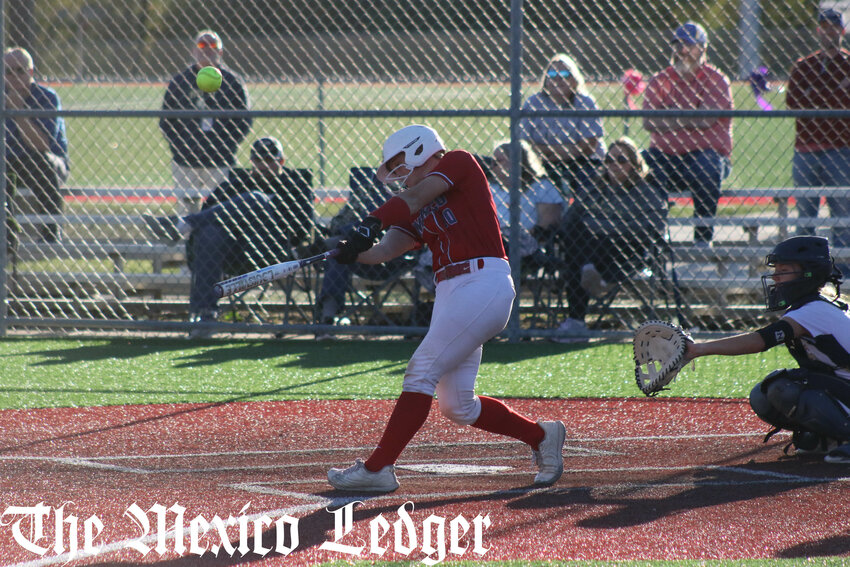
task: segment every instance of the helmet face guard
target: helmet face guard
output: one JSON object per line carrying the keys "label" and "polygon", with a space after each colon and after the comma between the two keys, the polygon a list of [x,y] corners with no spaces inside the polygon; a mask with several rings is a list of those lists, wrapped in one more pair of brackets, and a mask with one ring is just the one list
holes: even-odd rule
{"label": "helmet face guard", "polygon": [[765,266],[773,267],[777,264],[795,264],[801,268],[797,271],[786,273],[786,275],[796,275],[794,279],[778,283],[774,281],[772,273],[761,277],[767,311],[775,311],[787,309],[795,302],[809,295],[817,294],[822,286],[829,282],[840,283],[841,276],[835,267],[833,258],[829,254],[828,239],[817,236],[796,236],[779,243],[765,259]]}
{"label": "helmet face guard", "polygon": [[817,293],[822,284],[814,282],[812,271],[803,270],[786,273],[788,275],[794,274],[798,277],[793,280],[780,283],[774,282],[772,273],[761,276],[767,311],[777,311],[784,310],[791,306],[793,302],[803,297]]}
{"label": "helmet face guard", "polygon": [[[412,174],[414,166],[406,163],[402,163],[391,170],[387,171],[385,165],[381,164],[385,171],[380,174],[376,174],[376,177],[384,183],[389,185],[404,186],[408,177]],[[403,175],[396,173],[403,169],[404,169],[408,172]]]}
{"label": "helmet face guard", "polygon": [[[383,146],[382,153],[382,161],[375,176],[383,183],[397,183],[404,184],[414,168],[421,166],[431,157],[438,152],[447,148],[435,130],[427,126],[415,124],[402,128],[388,137]],[[387,169],[387,162],[403,153],[402,163],[391,170]],[[407,169],[406,174],[396,174],[400,169]]]}

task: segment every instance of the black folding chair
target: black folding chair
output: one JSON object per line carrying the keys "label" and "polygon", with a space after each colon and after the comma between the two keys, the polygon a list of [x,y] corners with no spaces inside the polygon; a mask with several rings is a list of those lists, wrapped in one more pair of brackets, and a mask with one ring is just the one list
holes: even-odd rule
{"label": "black folding chair", "polygon": [[602,319],[612,311],[613,304],[618,297],[627,294],[629,298],[639,303],[642,320],[630,321],[621,316],[618,321],[633,330],[646,319],[669,320],[674,317],[682,327],[688,327],[689,323],[681,291],[678,284],[672,248],[669,244],[669,232],[667,237],[660,239],[647,249],[643,257],[639,259],[625,277],[612,283],[610,289],[590,303],[589,312],[596,315],[595,323],[598,326]]}

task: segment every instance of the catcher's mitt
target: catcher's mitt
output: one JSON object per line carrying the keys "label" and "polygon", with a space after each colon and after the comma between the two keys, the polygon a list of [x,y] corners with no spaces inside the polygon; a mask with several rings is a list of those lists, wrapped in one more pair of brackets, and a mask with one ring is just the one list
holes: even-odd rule
{"label": "catcher's mitt", "polygon": [[635,376],[637,384],[641,391],[648,396],[653,396],[664,389],[671,381],[675,379],[679,372],[687,363],[685,356],[688,341],[693,342],[691,338],[681,327],[667,322],[653,320],[644,323],[637,328],[633,340],[633,346],[635,366]]}

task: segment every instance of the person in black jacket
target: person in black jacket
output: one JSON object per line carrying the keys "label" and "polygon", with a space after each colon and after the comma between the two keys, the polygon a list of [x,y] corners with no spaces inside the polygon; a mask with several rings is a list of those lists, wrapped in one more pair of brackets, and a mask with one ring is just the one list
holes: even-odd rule
{"label": "person in black jacket", "polygon": [[565,249],[565,290],[569,305],[569,316],[558,328],[568,336],[553,338],[557,342],[571,342],[575,339],[571,335],[588,331],[585,319],[591,297],[597,297],[608,292],[614,283],[626,279],[646,267],[651,254],[664,237],[667,224],[668,206],[666,194],[654,179],[644,158],[634,141],[627,137],[622,137],[610,144],[602,166],[586,168],[578,174],[574,201],[567,213],[560,235]]}
{"label": "person in black jacket", "polygon": [[[240,144],[251,130],[252,118],[170,118],[162,117],[159,124],[172,152],[172,171],[176,189],[190,193],[201,190],[197,197],[203,197],[219,184],[227,179],[229,170],[236,162],[236,153]],[[173,77],[169,83],[162,104],[162,110],[248,110],[250,104],[248,92],[241,78],[222,65],[222,41],[218,34],[210,30],[203,30],[196,36],[193,51],[194,63]],[[212,93],[205,93],[197,87],[196,76],[199,70],[207,65],[219,68],[223,76],[221,88]]]}
{"label": "person in black jacket", "polygon": [[[181,216],[164,217],[144,216],[153,237],[175,243],[188,235],[187,256],[192,275],[190,295],[190,314],[192,322],[216,321],[218,299],[214,292],[214,285],[226,275],[237,275],[276,263],[294,259],[294,247],[309,240],[315,225],[312,188],[309,180],[300,171],[284,167],[285,159],[281,143],[271,136],[257,139],[251,147],[251,170],[234,169],[229,179],[217,187],[206,201],[200,212]],[[209,336],[203,327],[189,334],[194,337]]]}

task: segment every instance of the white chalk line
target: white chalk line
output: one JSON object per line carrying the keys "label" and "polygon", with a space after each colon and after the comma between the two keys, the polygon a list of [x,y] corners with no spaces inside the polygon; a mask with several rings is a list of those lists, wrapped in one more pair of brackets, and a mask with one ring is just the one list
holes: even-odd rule
{"label": "white chalk line", "polygon": [[[139,454],[109,455],[102,455],[66,457],[47,455],[0,455],[0,461],[24,461],[28,460],[58,462],[64,459],[69,463],[73,461],[79,464],[121,460],[151,460],[226,457],[274,456],[279,455],[371,451],[375,446],[356,446],[352,447],[337,447],[250,451],[224,451],[137,455]],[[568,439],[564,452],[583,453],[589,455],[616,455],[620,452],[570,445],[571,442],[581,443],[631,441],[680,440],[694,440],[715,438],[762,437],[764,433],[758,432],[742,433],[685,435],[624,436],[616,437],[595,437],[575,439]],[[504,441],[476,442],[455,442],[412,444],[408,446],[407,450],[456,447],[504,447],[508,445],[523,445],[520,441],[506,440]],[[115,469],[139,470],[146,471],[151,469],[138,469],[123,467],[115,467]]]}
{"label": "white chalk line", "polygon": [[[252,451],[229,451],[139,455],[135,454],[113,455],[96,455],[84,457],[72,457],[91,461],[161,459],[171,459],[203,457],[253,456],[266,455],[270,456],[292,454],[330,453],[353,451],[372,451],[374,445],[362,446],[311,448]],[[693,440],[717,438],[763,437],[765,432],[744,432],[735,433],[684,435],[618,436],[605,437],[567,438],[567,443],[635,441],[677,440]],[[408,445],[407,450],[418,449],[459,447],[503,447],[507,445],[522,445],[522,443],[514,440],[501,440],[499,441],[473,442],[447,442],[414,444]],[[43,459],[51,456],[25,455],[0,455],[0,460],[10,460]],[[593,450],[573,447],[577,450]]]}

